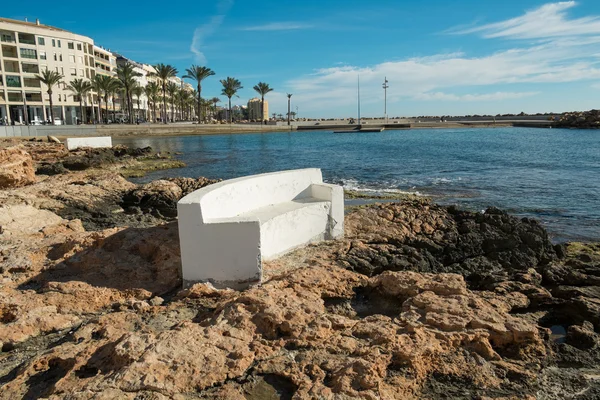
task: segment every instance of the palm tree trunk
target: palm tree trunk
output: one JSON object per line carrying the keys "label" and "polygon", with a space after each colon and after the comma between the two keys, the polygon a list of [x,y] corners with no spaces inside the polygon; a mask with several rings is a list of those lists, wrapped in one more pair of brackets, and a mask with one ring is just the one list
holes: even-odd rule
{"label": "palm tree trunk", "polygon": [[102,123],[102,114],[101,103],[102,101],[100,96],[98,96],[98,104],[99,102],[98,111],[98,120],[101,125]]}
{"label": "palm tree trunk", "polygon": [[200,123],[200,117],[201,99],[201,86],[199,82],[198,81],[197,88],[198,93],[197,106],[197,111],[198,123]]}
{"label": "palm tree trunk", "polygon": [[54,125],[54,116],[53,107],[52,94],[52,90],[48,90],[49,97],[50,109],[51,120],[51,124]]}
{"label": "palm tree trunk", "polygon": [[80,106],[80,114],[82,122],[82,123],[84,122],[83,111],[82,100],[82,96],[80,96],[79,104]]}
{"label": "palm tree trunk", "polygon": [[261,96],[261,116],[260,114],[261,125],[265,124],[264,123],[264,96]]}
{"label": "palm tree trunk", "polygon": [[163,109],[164,115],[163,120],[164,124],[167,124],[167,120],[166,122],[167,117],[166,98],[166,91],[165,82],[163,81],[162,89],[163,93]]}
{"label": "palm tree trunk", "polygon": [[231,97],[229,97],[229,114],[228,116],[229,124],[233,123],[232,122],[232,114],[231,101]]}
{"label": "palm tree trunk", "polygon": [[113,115],[112,120],[113,118],[113,123],[115,122],[116,114],[116,106],[115,97],[113,94],[112,98],[113,110]]}

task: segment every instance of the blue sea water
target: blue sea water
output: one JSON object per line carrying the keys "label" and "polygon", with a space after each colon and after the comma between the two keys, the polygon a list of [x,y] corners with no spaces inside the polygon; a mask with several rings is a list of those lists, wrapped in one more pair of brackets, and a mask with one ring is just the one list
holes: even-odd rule
{"label": "blue sea water", "polygon": [[198,136],[185,136],[115,139],[116,143],[139,147],[152,146],[156,151],[178,153],[176,157],[187,164],[186,168],[154,172],[136,182],[142,182],[164,177],[186,176],[195,177],[201,176],[224,179],[272,171],[310,167],[321,168],[326,181],[343,185],[347,188],[366,192],[397,191],[430,196],[440,204],[456,204],[464,208],[479,211],[493,205],[519,216],[535,217],[543,223],[557,242],[571,240],[600,240],[600,131],[522,128],[470,129],[390,130],[378,133],[338,134],[328,131]]}

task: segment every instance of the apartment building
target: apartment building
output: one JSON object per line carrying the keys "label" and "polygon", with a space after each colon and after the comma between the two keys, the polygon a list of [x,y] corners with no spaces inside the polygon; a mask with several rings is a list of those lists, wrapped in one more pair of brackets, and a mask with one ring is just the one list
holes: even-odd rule
{"label": "apartment building", "polygon": [[[64,76],[62,82],[53,88],[52,98],[56,123],[72,124],[90,118],[87,114],[91,114],[91,107],[87,108],[84,116],[79,115],[79,100],[65,87],[76,78],[92,79],[96,71],[93,39],[58,28],[41,24],[39,20],[32,22],[0,18],[0,120],[10,124],[39,123],[50,119],[50,104],[46,86],[36,79],[35,75],[46,69],[53,70]],[[91,106],[91,96],[83,100]]]}
{"label": "apartment building", "polygon": [[[139,63],[124,56],[119,54],[115,54],[116,58],[116,62],[118,67],[128,64],[133,65],[133,70],[140,75],[135,78],[136,83],[144,89],[152,79],[152,75],[156,72],[153,66],[145,64]],[[143,91],[140,97],[132,96],[133,107],[135,119],[143,120],[144,121],[151,120],[149,103],[148,98]]]}
{"label": "apartment building", "polygon": [[[248,101],[248,118],[251,120],[255,120],[260,121],[261,109],[261,98],[253,98]],[[264,103],[263,117],[262,120],[269,120],[269,113],[268,102],[265,98]]]}

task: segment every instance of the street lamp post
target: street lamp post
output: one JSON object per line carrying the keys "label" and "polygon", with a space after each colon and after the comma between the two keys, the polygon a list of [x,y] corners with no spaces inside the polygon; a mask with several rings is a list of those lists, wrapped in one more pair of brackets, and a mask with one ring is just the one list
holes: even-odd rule
{"label": "street lamp post", "polygon": [[382,86],[384,90],[384,120],[386,124],[387,122],[387,90],[389,87],[387,77],[385,77]]}
{"label": "street lamp post", "polygon": [[292,94],[287,93],[288,101],[288,105],[287,122],[288,127],[290,124],[290,114],[291,110],[290,108],[291,104],[291,100]]}

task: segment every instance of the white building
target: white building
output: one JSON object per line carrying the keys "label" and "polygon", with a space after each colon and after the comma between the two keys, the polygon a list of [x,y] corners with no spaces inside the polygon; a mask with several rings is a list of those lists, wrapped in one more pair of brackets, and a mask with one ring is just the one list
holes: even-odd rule
{"label": "white building", "polygon": [[36,123],[50,119],[50,107],[47,87],[34,76],[46,69],[56,71],[64,76],[62,83],[53,88],[53,102],[55,119],[59,119],[63,123],[72,124],[81,119],[79,112],[79,102],[66,87],[75,78],[92,79],[95,74],[94,46],[93,39],[50,26],[42,25],[39,21],[31,22],[0,18],[0,119],[10,124]]}

